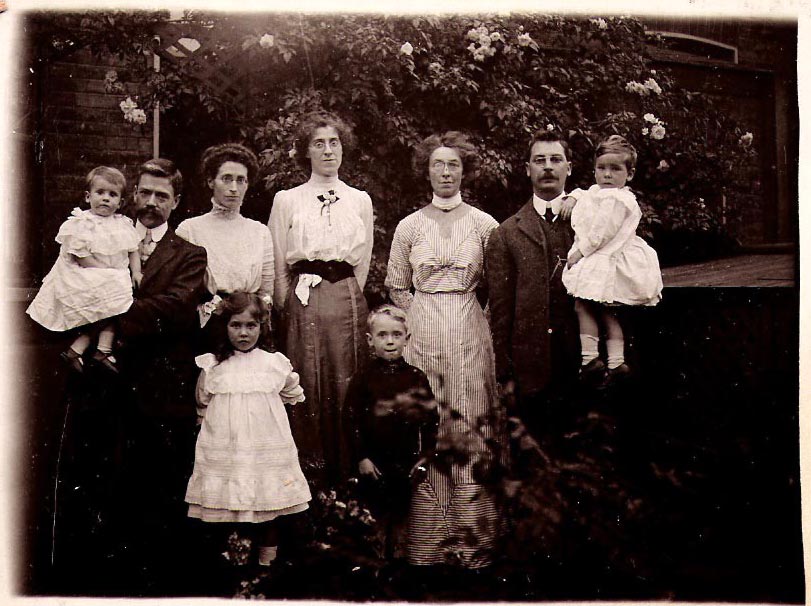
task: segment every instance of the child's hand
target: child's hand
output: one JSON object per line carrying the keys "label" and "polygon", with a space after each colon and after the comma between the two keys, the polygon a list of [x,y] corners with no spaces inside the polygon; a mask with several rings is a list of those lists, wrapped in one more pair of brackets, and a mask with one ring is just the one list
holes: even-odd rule
{"label": "child's hand", "polygon": [[370,476],[376,480],[380,478],[382,474],[373,462],[370,459],[366,458],[359,462],[359,473],[364,476]]}
{"label": "child's hand", "polygon": [[567,260],[567,268],[571,268],[573,266],[583,258],[582,253],[578,250],[576,250],[570,254]]}
{"label": "child's hand", "polygon": [[142,273],[138,272],[136,272],[132,274],[132,282],[133,286],[135,289],[139,288],[143,277]]}
{"label": "child's hand", "polygon": [[559,215],[564,220],[570,220],[572,212],[577,202],[577,198],[571,195],[567,195],[562,198],[562,203]]}

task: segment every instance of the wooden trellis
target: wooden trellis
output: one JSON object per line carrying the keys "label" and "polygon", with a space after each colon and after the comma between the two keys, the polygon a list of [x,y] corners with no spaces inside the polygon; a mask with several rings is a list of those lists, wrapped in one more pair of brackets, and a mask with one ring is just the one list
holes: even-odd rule
{"label": "wooden trellis", "polygon": [[[180,66],[187,66],[191,76],[207,83],[220,95],[231,99],[236,107],[244,106],[247,90],[241,83],[243,70],[240,66],[243,53],[239,46],[225,47],[218,47],[210,29],[196,24],[168,22],[156,24],[155,33],[160,39],[156,39],[154,51],[163,59]],[[195,49],[190,49],[182,40],[194,40],[200,45]]]}

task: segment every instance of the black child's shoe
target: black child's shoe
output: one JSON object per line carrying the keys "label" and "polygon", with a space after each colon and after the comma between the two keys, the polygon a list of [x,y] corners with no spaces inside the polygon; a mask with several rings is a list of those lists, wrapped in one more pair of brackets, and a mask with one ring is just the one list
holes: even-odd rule
{"label": "black child's shoe", "polygon": [[115,374],[119,373],[116,363],[115,359],[111,354],[96,350],[92,357],[93,361],[98,364]]}
{"label": "black child's shoe", "polygon": [[606,367],[604,362],[598,357],[593,359],[587,364],[581,367],[579,373],[580,380],[585,386],[596,387],[600,385],[604,382],[606,375]]}
{"label": "black child's shoe", "polygon": [[613,386],[624,382],[633,375],[633,370],[625,363],[623,363],[616,368],[607,370],[606,381],[606,386]]}
{"label": "black child's shoe", "polygon": [[69,368],[78,373],[84,373],[84,362],[81,355],[70,347],[59,355],[66,364],[67,364]]}

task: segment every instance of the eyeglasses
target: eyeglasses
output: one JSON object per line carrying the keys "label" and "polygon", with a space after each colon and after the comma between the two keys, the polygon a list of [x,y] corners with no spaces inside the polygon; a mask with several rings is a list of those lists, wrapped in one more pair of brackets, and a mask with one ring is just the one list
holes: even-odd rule
{"label": "eyeglasses", "polygon": [[238,186],[248,186],[248,181],[247,177],[241,175],[236,177],[232,175],[223,175],[219,177],[220,181],[225,184],[231,186],[235,181]]}
{"label": "eyeglasses", "polygon": [[551,165],[556,166],[561,165],[566,162],[565,157],[558,155],[548,156],[535,156],[530,160],[533,164],[541,166],[545,166],[548,161]]}
{"label": "eyeglasses", "polygon": [[333,149],[337,149],[341,147],[341,143],[339,139],[332,139],[327,142],[320,140],[312,141],[309,146],[320,151],[324,150],[328,146]]}
{"label": "eyeglasses", "polygon": [[447,167],[448,172],[456,172],[462,170],[462,165],[460,162],[452,160],[448,162],[438,160],[430,163],[430,170],[437,172],[444,172]]}

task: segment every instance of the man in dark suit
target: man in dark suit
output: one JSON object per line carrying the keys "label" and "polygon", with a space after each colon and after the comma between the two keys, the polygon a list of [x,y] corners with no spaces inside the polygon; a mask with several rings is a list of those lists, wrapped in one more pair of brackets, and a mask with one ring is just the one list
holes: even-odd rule
{"label": "man in dark suit", "polygon": [[534,436],[547,431],[565,415],[579,367],[578,327],[573,304],[560,280],[574,236],[568,219],[575,201],[566,199],[564,189],[567,177],[571,174],[570,150],[559,134],[543,130],[536,133],[530,142],[526,170],[533,186],[533,196],[518,212],[503,222],[491,235],[486,256],[486,265],[497,376],[503,394],[515,394],[518,415]]}
{"label": "man in dark suit", "polygon": [[143,277],[131,308],[118,319],[118,334],[121,341],[122,380],[132,396],[129,400],[130,413],[125,422],[126,445],[124,451],[124,505],[132,516],[126,543],[142,575],[140,581],[133,570],[132,588],[142,595],[173,593],[181,562],[177,561],[188,548],[188,533],[184,495],[194,456],[196,410],[194,392],[198,370],[194,364],[194,346],[199,328],[196,306],[202,301],[207,260],[205,249],[187,242],[175,234],[166,222],[180,201],[182,176],[171,160],[156,158],[141,165],[134,193],[136,230],[142,238],[139,248],[143,269]]}
{"label": "man in dark suit", "polygon": [[199,325],[196,307],[202,298],[207,261],[205,249],[191,244],[176,235],[166,222],[179,203],[182,177],[173,162],[157,158],[140,165],[133,201],[144,273],[131,308],[117,319],[117,365],[93,364],[83,374],[71,373],[67,387],[66,440],[60,463],[65,475],[60,483],[55,575],[59,593],[141,596],[189,593],[176,581],[184,576],[178,567],[189,566],[190,534],[183,498],[194,455],[196,413],[194,395],[197,370],[194,364],[194,343]]}

